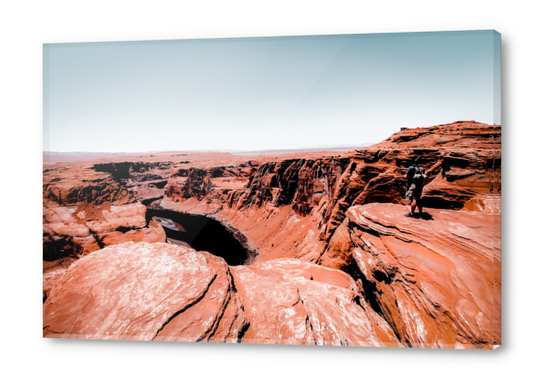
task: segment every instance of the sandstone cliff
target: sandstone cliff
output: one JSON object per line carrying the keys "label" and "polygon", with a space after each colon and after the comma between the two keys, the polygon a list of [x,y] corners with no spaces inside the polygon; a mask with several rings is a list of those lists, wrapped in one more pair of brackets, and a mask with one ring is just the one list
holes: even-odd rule
{"label": "sandstone cliff", "polygon": [[103,339],[231,342],[237,342],[247,324],[243,309],[242,300],[233,290],[233,285],[228,267],[223,260],[212,255],[170,245],[127,242],[96,252],[78,260],[57,280],[44,305],[44,337]]}
{"label": "sandstone cliff", "polygon": [[[500,344],[500,126],[466,121],[426,128],[403,129],[381,143],[352,152],[300,153],[278,156],[233,156],[226,154],[185,154],[175,162],[156,157],[146,163],[129,161],[55,167],[44,173],[44,312],[55,312],[47,316],[46,335],[92,338],[117,338],[224,341],[371,346],[397,346],[488,349]],[[206,253],[154,243],[167,241],[163,228],[148,216],[148,208],[212,217],[223,225],[252,253],[243,266],[228,267],[218,258]],[[138,298],[142,291],[133,277],[125,284],[104,278],[112,296],[111,309],[97,308],[105,315],[120,315],[101,329],[98,315],[87,305],[107,302],[91,291],[97,285],[89,274],[112,267],[124,271],[114,254],[118,253],[134,273],[141,269],[150,291],[140,305],[144,314],[126,304],[120,293],[125,290]],[[220,298],[202,297],[191,312],[190,300],[174,300],[185,286],[164,273],[174,266],[180,276],[189,267],[203,272],[186,282],[190,288],[210,286],[205,267],[211,265],[220,278]],[[417,218],[406,218],[404,173],[417,156],[429,175],[422,195],[426,213]],[[213,321],[198,329],[200,306]],[[176,261],[178,255],[206,258],[195,264]],[[81,318],[67,318],[67,309],[81,309]],[[149,310],[164,301],[167,305],[157,316]],[[139,320],[150,327],[139,334]],[[230,321],[218,328],[223,316]],[[155,267],[146,263],[157,259]],[[135,245],[124,241],[143,242]]]}
{"label": "sandstone cliff", "polygon": [[368,307],[351,278],[342,272],[295,260],[278,260],[255,266],[228,267],[223,260],[210,254],[172,245],[127,242],[101,250],[80,259],[64,272],[57,274],[44,306],[44,337],[103,339],[185,341],[192,342],[232,342],[372,346],[398,346],[400,343],[387,323]]}
{"label": "sandstone cliff", "polygon": [[338,226],[344,221],[347,210],[352,206],[374,203],[387,203],[402,204],[407,184],[403,176],[415,157],[419,157],[421,165],[425,167],[428,177],[423,196],[425,207],[440,209],[461,209],[471,200],[482,197],[500,196],[500,127],[472,122],[462,122],[434,127],[402,130],[381,143],[362,150],[317,158],[278,159],[260,164],[254,161],[239,166],[213,166],[172,170],[161,206],[179,211],[205,214],[231,225],[240,230],[258,246],[260,261],[279,257],[304,257],[310,261],[318,261]]}
{"label": "sandstone cliff", "polygon": [[[379,144],[347,154],[308,159],[304,158],[278,160],[257,165],[252,162],[242,176],[238,171],[239,167],[211,167],[188,170],[173,170],[161,205],[167,209],[208,215],[240,230],[258,249],[257,263],[280,258],[297,258],[347,272],[355,279],[372,309],[387,321],[403,344],[416,347],[489,348],[500,343],[500,126],[462,122],[429,128],[405,129]],[[428,175],[422,201],[430,212],[420,219],[404,218],[408,208],[402,205],[407,182],[402,178],[414,158],[418,156]]]}
{"label": "sandstone cliff", "polygon": [[162,196],[171,163],[120,163],[102,163],[91,165],[52,165],[44,171],[43,200],[44,204],[43,219],[43,241],[45,268],[49,269],[59,265],[65,267],[79,257],[107,246],[127,241],[165,242],[164,230],[154,221],[148,222],[145,218],[146,208],[138,201],[151,197]]}

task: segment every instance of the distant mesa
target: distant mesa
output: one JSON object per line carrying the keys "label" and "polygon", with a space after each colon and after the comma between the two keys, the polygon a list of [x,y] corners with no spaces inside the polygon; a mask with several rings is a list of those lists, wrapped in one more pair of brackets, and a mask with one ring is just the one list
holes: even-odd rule
{"label": "distant mesa", "polygon": [[356,145],[329,145],[316,147],[284,149],[250,150],[216,150],[174,151],[167,151],[137,152],[130,153],[122,152],[117,153],[105,152],[63,152],[43,151],[43,161],[52,163],[93,161],[97,160],[101,160],[109,158],[132,157],[145,158],[151,158],[170,155],[177,156],[185,156],[191,154],[204,153],[202,154],[217,153],[240,155],[279,155],[293,153],[308,152],[331,151],[347,151],[366,147],[372,145],[372,143],[363,143]]}
{"label": "distant mesa", "polygon": [[104,153],[82,152],[57,152],[43,151],[43,162],[71,162],[86,161],[118,157],[137,155],[141,153]]}

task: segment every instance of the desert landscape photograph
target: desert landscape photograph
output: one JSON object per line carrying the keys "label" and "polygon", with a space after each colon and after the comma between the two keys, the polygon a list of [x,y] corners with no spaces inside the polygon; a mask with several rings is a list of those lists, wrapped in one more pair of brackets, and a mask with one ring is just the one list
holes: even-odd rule
{"label": "desert landscape photograph", "polygon": [[44,44],[43,215],[43,337],[50,338],[409,348],[471,349],[491,350],[501,345],[501,201],[500,34],[491,30],[479,31],[372,34]]}

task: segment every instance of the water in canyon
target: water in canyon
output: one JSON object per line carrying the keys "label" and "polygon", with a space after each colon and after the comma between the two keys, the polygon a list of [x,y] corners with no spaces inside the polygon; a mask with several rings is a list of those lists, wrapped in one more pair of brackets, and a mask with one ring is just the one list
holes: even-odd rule
{"label": "water in canyon", "polygon": [[147,221],[153,219],[163,227],[169,243],[180,245],[193,248],[198,251],[206,251],[212,254],[223,258],[227,264],[232,266],[245,264],[249,256],[247,249],[236,239],[232,232],[225,227],[219,222],[208,217],[177,212],[169,210],[158,209],[154,209],[144,202],[147,207]]}

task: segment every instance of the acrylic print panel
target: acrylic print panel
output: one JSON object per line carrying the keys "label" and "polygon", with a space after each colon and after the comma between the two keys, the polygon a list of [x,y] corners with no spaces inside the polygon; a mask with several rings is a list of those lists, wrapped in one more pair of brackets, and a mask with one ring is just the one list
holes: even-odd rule
{"label": "acrylic print panel", "polygon": [[49,338],[64,338],[429,348],[490,349],[500,345],[500,202],[501,196],[500,35],[493,31],[450,32],[56,44],[44,45],[43,288],[43,336]]}

